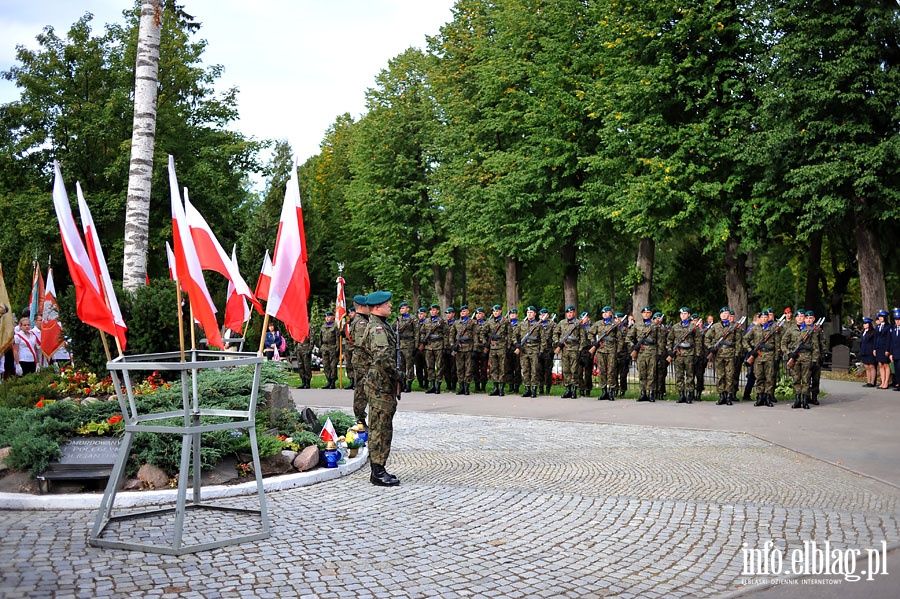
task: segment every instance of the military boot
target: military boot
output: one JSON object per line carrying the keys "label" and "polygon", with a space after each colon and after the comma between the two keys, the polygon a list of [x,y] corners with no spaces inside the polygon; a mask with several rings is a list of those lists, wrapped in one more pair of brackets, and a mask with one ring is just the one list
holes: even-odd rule
{"label": "military boot", "polygon": [[809,403],[812,405],[820,405],[818,398],[816,393],[814,393],[809,396]]}
{"label": "military boot", "polygon": [[505,396],[505,383],[500,383],[500,387],[499,396]]}
{"label": "military boot", "polygon": [[810,403],[809,405],[810,395],[808,394],[802,394],[801,397],[801,407],[804,409],[810,409]]}
{"label": "military boot", "polygon": [[802,407],[802,403],[801,396],[800,394],[795,394],[795,398],[793,403],[792,405],[792,409],[798,409]]}
{"label": "military boot", "polygon": [[640,402],[650,401],[646,390],[642,389],[641,388],[640,395],[637,401]]}
{"label": "military boot", "polygon": [[538,397],[537,388],[536,386],[532,386],[531,388],[531,392],[530,397],[532,398],[536,398]]}
{"label": "military boot", "polygon": [[767,404],[764,393],[757,393],[757,398],[755,404],[754,402],[754,407],[763,407],[767,405]]}
{"label": "military boot", "polygon": [[688,404],[692,404],[694,399],[694,392],[690,391],[692,392],[688,392],[686,398]]}
{"label": "military boot", "polygon": [[679,394],[679,397],[676,403],[687,403],[687,399],[686,394],[683,392]]}
{"label": "military boot", "polygon": [[733,402],[735,398],[735,394],[728,392],[730,393],[726,393],[726,405],[730,405],[729,406],[733,405]]}
{"label": "military boot", "polygon": [[776,401],[774,395],[766,393],[766,403],[767,407],[774,407]]}
{"label": "military boot", "polygon": [[573,386],[572,385],[568,385],[567,384],[565,393],[562,394],[561,398],[565,399],[573,397],[572,396],[572,390]]}
{"label": "military boot", "polygon": [[573,385],[572,388],[572,394],[571,396],[573,399],[578,397],[578,389],[577,385]]}
{"label": "military boot", "polygon": [[499,390],[500,388],[498,383],[494,382],[492,386],[492,390],[489,394],[489,396],[498,396],[500,395]]}
{"label": "military boot", "polygon": [[531,389],[530,386],[525,386],[521,396],[524,397],[530,397],[531,393]]}
{"label": "military boot", "polygon": [[609,401],[614,401],[615,399],[616,392],[614,388],[608,387],[606,389],[607,395],[606,399]]}
{"label": "military boot", "polygon": [[464,393],[464,383],[459,382],[458,387],[456,393],[458,395],[463,395]]}
{"label": "military boot", "polygon": [[431,382],[429,387],[428,388],[425,392],[427,394],[431,394],[435,393],[435,383],[433,382]]}
{"label": "military boot", "polygon": [[440,394],[441,391],[440,391],[442,383],[440,382],[436,382],[435,386],[435,390],[434,393],[436,394]]}
{"label": "military boot", "polygon": [[654,391],[650,391],[648,395],[648,398],[650,402],[656,402],[657,398],[656,400],[657,395]]}
{"label": "military boot", "polygon": [[466,396],[470,395],[470,383],[465,383],[464,393]]}
{"label": "military boot", "polygon": [[385,469],[383,465],[371,463],[371,469],[370,482],[377,486],[396,486],[400,484],[399,479],[395,476],[388,473]]}
{"label": "military boot", "polygon": [[727,393],[720,393],[719,395],[719,399],[717,400],[716,405],[726,405],[727,400],[726,397]]}

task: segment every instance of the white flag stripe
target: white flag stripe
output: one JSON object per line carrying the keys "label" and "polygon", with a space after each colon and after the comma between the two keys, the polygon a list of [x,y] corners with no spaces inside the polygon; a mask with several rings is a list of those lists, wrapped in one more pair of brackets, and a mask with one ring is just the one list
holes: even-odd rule
{"label": "white flag stripe", "polygon": [[115,294],[102,248],[99,241],[99,236],[90,211],[82,193],[80,182],[76,182],[76,192],[85,239],[91,243],[97,260],[105,298],[112,313],[116,324],[121,327],[127,329]]}

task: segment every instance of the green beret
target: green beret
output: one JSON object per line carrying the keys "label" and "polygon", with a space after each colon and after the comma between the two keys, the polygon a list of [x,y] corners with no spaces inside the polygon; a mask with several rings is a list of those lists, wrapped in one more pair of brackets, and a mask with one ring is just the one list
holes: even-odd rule
{"label": "green beret", "polygon": [[699,315],[696,313],[691,313],[690,317],[691,319],[695,319],[699,318]]}
{"label": "green beret", "polygon": [[430,309],[440,309],[440,306],[437,304],[432,304],[430,307]]}
{"label": "green beret", "polygon": [[566,307],[566,311],[575,311],[575,306],[573,305],[569,305]]}
{"label": "green beret", "polygon": [[685,312],[689,313],[691,312],[689,308],[685,306],[682,306],[679,311],[681,312]]}
{"label": "green beret", "polygon": [[624,313],[620,312],[616,312],[615,315],[616,318],[624,318]]}
{"label": "green beret", "polygon": [[513,314],[517,314],[518,313],[517,308],[510,308],[509,311],[509,313]]}
{"label": "green beret", "polygon": [[582,319],[590,315],[589,314],[589,313],[585,311],[586,312],[582,312],[581,317]]}
{"label": "green beret", "polygon": [[612,312],[612,310],[611,306],[605,306],[602,308],[602,312]]}
{"label": "green beret", "polygon": [[445,310],[445,313],[455,313],[456,310],[451,306]]}
{"label": "green beret", "polygon": [[807,310],[805,313],[806,316],[815,316],[815,314],[813,310]]}
{"label": "green beret", "polygon": [[502,310],[502,306],[498,304],[496,304],[492,306],[492,310]]}
{"label": "green beret", "polygon": [[661,312],[656,312],[653,314],[653,318],[658,318],[663,316]]}
{"label": "green beret", "polygon": [[539,312],[541,314],[545,314],[549,313],[547,309],[545,308],[541,308]]}
{"label": "green beret", "polygon": [[357,304],[365,306],[367,301],[367,296],[365,295],[355,295],[353,299],[353,302]]}
{"label": "green beret", "polygon": [[536,310],[535,306],[531,305],[527,307],[526,310],[531,311],[536,311]]}
{"label": "green beret", "polygon": [[479,307],[475,310],[476,315],[478,313],[484,313],[485,311],[483,308]]}
{"label": "green beret", "polygon": [[730,314],[730,308],[726,306],[725,306],[720,309],[720,314],[724,312],[729,312]]}
{"label": "green beret", "polygon": [[467,304],[463,304],[460,308],[460,312],[462,310],[468,310],[468,306]]}
{"label": "green beret", "polygon": [[652,310],[650,306],[644,306],[641,311],[642,312],[652,312]]}
{"label": "green beret", "polygon": [[392,293],[388,291],[377,291],[370,293],[367,297],[367,306],[377,306],[383,304],[391,299]]}
{"label": "green beret", "polygon": [[425,307],[419,307],[417,311],[420,313],[424,313],[428,311],[427,310]]}
{"label": "green beret", "polygon": [[404,301],[399,304],[399,307],[402,307],[409,306],[408,302]]}
{"label": "green beret", "polygon": [[326,311],[325,314],[326,318],[328,316],[334,316],[334,312],[332,311]]}

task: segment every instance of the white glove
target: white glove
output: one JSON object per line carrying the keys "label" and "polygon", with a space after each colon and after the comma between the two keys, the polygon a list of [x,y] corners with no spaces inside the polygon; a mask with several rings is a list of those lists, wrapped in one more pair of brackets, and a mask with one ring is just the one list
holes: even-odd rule
{"label": "white glove", "polygon": [[23,368],[22,370],[21,364],[15,364],[15,374],[18,376],[23,376]]}

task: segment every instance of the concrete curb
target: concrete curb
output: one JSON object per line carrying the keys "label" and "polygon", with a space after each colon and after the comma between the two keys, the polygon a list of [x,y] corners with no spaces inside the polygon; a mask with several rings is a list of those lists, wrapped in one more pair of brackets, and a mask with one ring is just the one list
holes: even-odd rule
{"label": "concrete curb", "polygon": [[[103,494],[75,494],[35,495],[16,493],[0,493],[0,510],[94,510],[99,509]],[[356,457],[347,459],[346,463],[334,468],[318,468],[314,470],[263,479],[263,486],[266,493],[306,486],[343,477],[358,471],[368,462],[368,447],[363,447]],[[177,502],[177,489],[167,489],[155,491],[121,491],[116,494],[114,508],[132,508],[158,505]],[[201,487],[201,499],[205,501],[231,497],[256,495],[257,489],[255,479],[250,482],[233,485],[218,485]],[[187,496],[192,496],[190,487]]]}

